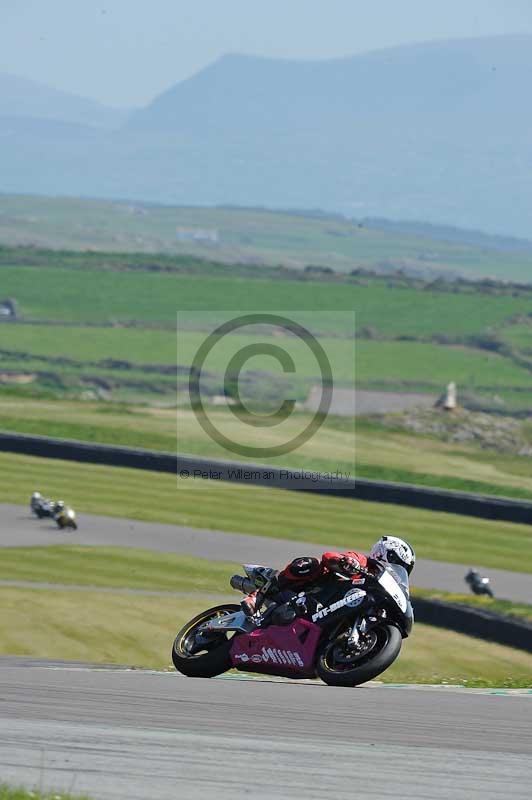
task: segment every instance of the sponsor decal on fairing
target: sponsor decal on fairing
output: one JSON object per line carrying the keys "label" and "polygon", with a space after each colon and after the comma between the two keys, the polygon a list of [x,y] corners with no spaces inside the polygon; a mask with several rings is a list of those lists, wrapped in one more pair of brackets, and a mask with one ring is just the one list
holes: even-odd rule
{"label": "sponsor decal on fairing", "polygon": [[327,607],[317,610],[312,616],[312,621],[315,622],[342,608],[347,607],[351,608],[360,605],[363,601],[366,595],[366,591],[359,588],[353,588],[340,600]]}
{"label": "sponsor decal on fairing", "polygon": [[271,663],[296,667],[304,668],[304,662],[301,656],[297,651],[283,650],[276,648],[268,647],[263,647],[261,653],[249,656],[245,653],[235,655],[234,658],[245,664],[250,661],[255,664],[264,663]]}

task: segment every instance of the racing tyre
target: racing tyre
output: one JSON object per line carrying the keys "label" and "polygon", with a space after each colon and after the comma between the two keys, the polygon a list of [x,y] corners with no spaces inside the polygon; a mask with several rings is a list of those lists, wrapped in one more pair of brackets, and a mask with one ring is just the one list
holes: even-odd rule
{"label": "racing tyre", "polygon": [[240,606],[233,604],[225,604],[208,609],[194,618],[183,627],[176,636],[172,649],[172,660],[176,670],[189,677],[197,677],[210,678],[223,673],[231,668],[230,649],[232,639],[227,637],[234,632],[217,632],[210,634],[203,634],[200,629],[205,623],[215,618],[228,614],[232,614],[240,610]]}
{"label": "racing tyre", "polygon": [[348,633],[344,631],[337,637],[326,642],[319,655],[316,670],[317,674],[326,684],[334,686],[355,686],[371,680],[386,670],[395,660],[400,652],[402,644],[402,636],[400,632],[395,626],[387,625],[381,625],[362,635],[362,644],[356,649],[348,649],[347,644]]}

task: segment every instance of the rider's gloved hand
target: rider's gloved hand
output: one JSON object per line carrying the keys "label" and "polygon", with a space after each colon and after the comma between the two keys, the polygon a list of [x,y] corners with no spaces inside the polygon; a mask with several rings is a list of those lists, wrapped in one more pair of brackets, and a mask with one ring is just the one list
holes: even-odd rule
{"label": "rider's gloved hand", "polygon": [[251,594],[244,598],[241,602],[241,608],[245,615],[249,617],[253,616],[257,610],[256,605],[256,592]]}
{"label": "rider's gloved hand", "polygon": [[355,558],[351,556],[343,556],[338,563],[338,567],[339,571],[346,575],[351,576],[355,574],[360,570],[361,566],[359,561]]}

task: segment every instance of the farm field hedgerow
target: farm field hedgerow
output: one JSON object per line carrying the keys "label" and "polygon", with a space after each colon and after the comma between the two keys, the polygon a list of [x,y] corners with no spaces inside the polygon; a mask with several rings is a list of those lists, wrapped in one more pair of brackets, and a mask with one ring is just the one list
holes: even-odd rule
{"label": "farm field hedgerow", "polygon": [[[323,344],[330,359],[335,380],[352,384],[354,374],[359,384],[379,381],[412,383],[441,388],[452,379],[469,387],[509,388],[513,386],[532,387],[532,372],[497,354],[468,348],[452,347],[420,342],[357,340],[355,347],[355,364],[353,364],[353,344],[349,339],[323,339]],[[60,356],[81,361],[98,361],[104,359],[126,360],[136,364],[176,365],[176,332],[130,328],[67,327],[46,325],[25,325],[11,324],[0,327],[0,350],[52,357]],[[316,361],[304,343],[297,339],[280,336],[274,341],[293,355],[299,377],[314,379],[318,372]],[[236,335],[224,338],[212,352],[205,368],[221,373],[235,351],[250,341],[250,337]],[[205,337],[203,332],[179,332],[178,356],[180,365],[189,365]],[[254,358],[252,369],[276,373],[279,367],[267,356]]]}
{"label": "farm field hedgerow", "polygon": [[500,332],[503,339],[526,354],[531,356],[532,352],[532,318],[529,324],[518,324],[505,327]]}

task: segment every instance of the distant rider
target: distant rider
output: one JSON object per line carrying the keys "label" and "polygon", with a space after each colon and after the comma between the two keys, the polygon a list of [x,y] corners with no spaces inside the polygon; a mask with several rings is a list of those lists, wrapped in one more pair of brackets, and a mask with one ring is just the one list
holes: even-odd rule
{"label": "distant rider", "polygon": [[41,493],[37,491],[32,493],[30,500],[30,507],[32,512],[36,513],[38,509],[42,506],[43,500]]}

